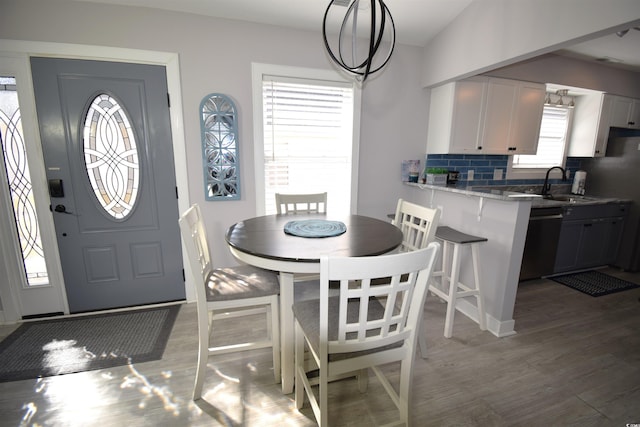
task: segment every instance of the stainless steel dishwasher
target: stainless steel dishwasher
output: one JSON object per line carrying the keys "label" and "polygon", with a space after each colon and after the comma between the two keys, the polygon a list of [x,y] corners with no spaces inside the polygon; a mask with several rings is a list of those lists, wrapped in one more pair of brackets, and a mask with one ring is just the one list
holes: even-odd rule
{"label": "stainless steel dishwasher", "polygon": [[543,277],[553,273],[563,215],[563,211],[561,207],[540,207],[531,209],[520,274],[520,280],[525,280]]}

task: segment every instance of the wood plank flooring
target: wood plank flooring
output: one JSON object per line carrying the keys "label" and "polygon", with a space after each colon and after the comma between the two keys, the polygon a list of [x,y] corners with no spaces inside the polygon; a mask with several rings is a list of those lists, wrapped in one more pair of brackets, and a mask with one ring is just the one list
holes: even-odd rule
{"label": "wood plank flooring", "polygon": [[[640,288],[594,299],[547,279],[520,283],[515,309],[516,335],[498,339],[458,313],[452,339],[444,339],[443,334],[445,305],[430,295],[425,308],[425,326],[428,334],[429,358],[416,360],[413,394],[413,425],[421,426],[624,426],[628,423],[640,423]],[[34,380],[0,383],[0,426],[308,426],[316,425],[308,404],[299,412],[295,410],[292,395],[283,395],[273,379],[271,355],[268,349],[210,358],[203,401],[195,403],[190,400],[196,357],[195,304],[187,304],[182,307],[162,360],[130,366]],[[372,374],[368,393],[360,394],[354,379],[333,383],[330,390],[331,426],[372,426],[382,424],[394,418],[393,406]],[[253,333],[260,334],[263,323],[258,316],[251,325],[228,322],[220,333],[222,337],[243,333],[248,325]],[[640,284],[640,275],[607,270],[612,273]],[[14,326],[0,326],[0,339],[14,330]],[[388,367],[392,378],[397,372],[395,367]]]}

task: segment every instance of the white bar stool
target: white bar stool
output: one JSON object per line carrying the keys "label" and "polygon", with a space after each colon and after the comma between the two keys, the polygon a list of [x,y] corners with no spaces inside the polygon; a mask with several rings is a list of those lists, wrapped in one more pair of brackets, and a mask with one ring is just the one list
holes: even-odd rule
{"label": "white bar stool", "polygon": [[[476,297],[477,302],[479,325],[481,330],[486,330],[486,315],[483,296],[481,290],[479,270],[479,244],[488,240],[487,238],[466,234],[447,226],[438,226],[435,234],[436,238],[443,242],[442,261],[442,269],[433,273],[433,278],[440,277],[440,286],[433,280],[428,288],[431,292],[447,302],[447,308],[444,331],[445,338],[451,338],[452,334],[457,298]],[[473,267],[474,287],[461,283],[459,279],[461,260],[461,247],[470,247]],[[451,249],[453,247],[452,262],[448,262]]]}

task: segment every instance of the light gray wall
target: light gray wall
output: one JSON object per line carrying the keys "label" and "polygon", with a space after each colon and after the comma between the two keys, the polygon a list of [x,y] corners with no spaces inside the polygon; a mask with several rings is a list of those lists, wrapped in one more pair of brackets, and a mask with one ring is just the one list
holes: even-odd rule
{"label": "light gray wall", "polygon": [[[0,17],[0,39],[57,42],[177,52],[180,58],[187,158],[189,167],[190,201],[200,203],[205,215],[217,265],[235,263],[224,243],[224,233],[229,226],[239,220],[253,216],[256,212],[253,163],[251,84],[251,62],[327,69],[332,67],[325,53],[319,26],[318,32],[305,32],[270,26],[143,8],[105,5],[65,0],[4,0]],[[421,48],[398,45],[391,61],[385,69],[366,82],[362,97],[361,138],[360,148],[358,213],[385,219],[387,213],[394,212],[397,198],[405,194],[406,188],[400,183],[400,167],[402,159],[419,159],[424,157],[428,111],[428,92],[419,87]],[[204,202],[198,107],[203,97],[212,92],[220,92],[230,96],[236,101],[239,113],[239,134],[241,157],[242,199],[238,201]]]}
{"label": "light gray wall", "polygon": [[547,54],[529,60],[487,72],[487,75],[505,78],[543,83],[551,83],[601,91],[618,95],[636,98],[640,98],[640,73],[608,67],[599,64],[552,54]]}
{"label": "light gray wall", "polygon": [[452,23],[427,44],[423,52],[422,83],[424,87],[437,86],[447,81],[471,76],[557,50],[570,45],[632,27],[640,25],[640,1],[636,0],[474,0]]}

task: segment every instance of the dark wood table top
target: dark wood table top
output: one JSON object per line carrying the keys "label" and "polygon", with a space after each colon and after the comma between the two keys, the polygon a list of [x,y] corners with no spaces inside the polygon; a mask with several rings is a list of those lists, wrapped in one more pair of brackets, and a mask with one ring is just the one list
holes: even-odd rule
{"label": "dark wood table top", "polygon": [[[237,250],[260,257],[283,261],[310,262],[318,263],[321,255],[328,254],[335,256],[373,256],[383,254],[391,251],[402,243],[403,236],[401,230],[388,222],[360,215],[334,216],[323,214],[298,214],[296,215],[270,215],[252,218],[236,223],[227,230],[226,240],[229,245]],[[292,236],[284,232],[284,226],[289,220],[322,219],[343,222],[346,226],[346,232],[338,236],[317,238],[311,238]]]}

